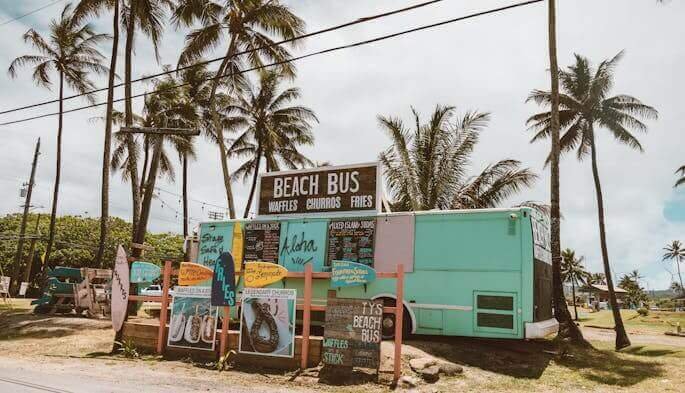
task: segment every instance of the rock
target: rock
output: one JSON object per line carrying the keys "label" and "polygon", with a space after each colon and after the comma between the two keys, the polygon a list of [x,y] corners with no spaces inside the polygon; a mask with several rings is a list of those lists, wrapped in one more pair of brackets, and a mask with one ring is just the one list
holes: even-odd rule
{"label": "rock", "polygon": [[417,378],[410,376],[403,376],[398,380],[397,385],[398,387],[408,389],[414,388],[419,384],[419,380]]}
{"label": "rock", "polygon": [[429,383],[433,383],[437,381],[438,381],[440,372],[440,366],[436,365],[432,365],[432,366],[427,367],[419,371],[419,373],[424,380],[425,381]]}
{"label": "rock", "polygon": [[441,373],[447,376],[454,376],[463,373],[463,368],[460,366],[453,363],[445,362],[443,362],[439,364],[440,373]]}
{"label": "rock", "polygon": [[418,372],[426,368],[437,364],[437,360],[433,358],[425,357],[421,358],[415,358],[410,360],[409,363],[411,368],[416,372]]}

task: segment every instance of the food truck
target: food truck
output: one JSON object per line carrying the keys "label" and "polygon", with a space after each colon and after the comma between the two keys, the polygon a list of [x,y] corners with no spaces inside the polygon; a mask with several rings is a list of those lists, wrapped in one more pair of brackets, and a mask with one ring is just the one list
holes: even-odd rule
{"label": "food truck", "polygon": [[[330,272],[333,260],[351,261],[369,266],[379,272],[395,272],[399,263],[405,272],[404,287],[404,332],[417,334],[522,339],[543,337],[557,331],[558,325],[552,314],[552,281],[548,217],[539,210],[529,207],[408,212],[381,212],[382,203],[379,165],[372,164],[266,173],[259,178],[256,217],[252,219],[204,222],[200,224],[197,262],[211,267],[221,252],[231,251],[238,273],[245,262],[257,261],[277,263],[292,271],[303,271],[306,264],[311,264],[314,272]],[[313,282],[312,304],[325,303],[330,289],[340,298],[382,299],[386,305],[394,306],[394,279],[380,279],[355,287],[331,288],[331,280],[317,279]],[[304,279],[287,278],[270,286],[297,289],[298,298],[302,297]],[[394,332],[394,316],[389,314],[383,318],[383,335],[390,338]],[[313,312],[313,321],[323,321],[323,316]],[[238,292],[245,284],[238,275]]]}

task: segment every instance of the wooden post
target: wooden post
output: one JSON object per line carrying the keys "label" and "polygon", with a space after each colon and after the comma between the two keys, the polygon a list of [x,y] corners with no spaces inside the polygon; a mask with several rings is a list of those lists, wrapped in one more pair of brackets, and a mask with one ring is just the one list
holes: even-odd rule
{"label": "wooden post", "polygon": [[167,310],[169,302],[168,299],[170,282],[171,270],[171,261],[165,261],[164,269],[163,274],[163,284],[161,304],[160,317],[160,322],[158,334],[157,351],[158,354],[163,354],[164,349],[165,345],[165,339],[167,316],[168,311]]}
{"label": "wooden post", "polygon": [[312,291],[312,263],[305,264],[304,291],[303,318],[302,336],[301,347],[302,352],[301,357],[301,369],[303,370],[307,368],[309,351],[310,320]]}
{"label": "wooden post", "polygon": [[403,300],[404,278],[404,269],[402,264],[397,264],[396,293],[395,318],[395,337],[394,360],[394,381],[397,382],[401,375],[401,350],[402,342],[403,320]]}
{"label": "wooden post", "polygon": [[228,334],[230,318],[230,306],[223,306],[223,313],[224,317],[223,319],[222,328],[220,338],[220,357],[225,356],[227,348],[228,340]]}

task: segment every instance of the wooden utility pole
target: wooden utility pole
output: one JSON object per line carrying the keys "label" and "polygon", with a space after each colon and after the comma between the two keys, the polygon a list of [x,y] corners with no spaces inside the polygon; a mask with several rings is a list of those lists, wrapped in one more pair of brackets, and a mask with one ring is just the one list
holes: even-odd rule
{"label": "wooden utility pole", "polygon": [[34,258],[34,253],[36,240],[40,237],[39,230],[39,226],[41,215],[42,214],[38,213],[34,230],[34,236],[31,240],[27,261],[24,273],[24,277],[23,282],[29,282],[30,277],[32,269]]}
{"label": "wooden utility pole", "polygon": [[[144,244],[145,237],[152,199],[154,191],[158,168],[162,152],[164,137],[166,135],[174,135],[195,136],[200,134],[199,130],[179,128],[145,127],[122,127],[119,132],[128,133],[138,133],[149,134],[157,136],[153,149],[153,155],[150,163],[150,167],[146,185],[145,186],[141,209],[137,227],[134,233],[133,244],[140,245]],[[143,250],[139,247],[133,247],[132,252],[132,256],[136,258],[140,257]]]}
{"label": "wooden utility pole", "polygon": [[15,261],[12,273],[12,281],[9,287],[14,288],[16,293],[19,287],[18,280],[20,269],[20,265],[23,253],[24,239],[29,211],[31,203],[31,198],[33,189],[38,157],[40,153],[40,138],[38,138],[35,149],[27,192],[24,205],[24,210],[20,228],[17,250],[15,257]]}

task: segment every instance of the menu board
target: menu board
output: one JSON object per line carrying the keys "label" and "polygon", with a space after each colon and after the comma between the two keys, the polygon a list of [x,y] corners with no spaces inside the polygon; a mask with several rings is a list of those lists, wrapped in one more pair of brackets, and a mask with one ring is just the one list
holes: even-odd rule
{"label": "menu board", "polygon": [[323,348],[322,356],[324,364],[339,366],[352,366],[370,368],[378,368],[380,363],[381,329],[383,310],[382,300],[351,299],[339,298],[329,298],[326,305]]}
{"label": "menu board", "polygon": [[281,224],[278,222],[254,222],[245,224],[244,243],[244,261],[261,261],[274,263],[278,263]]}
{"label": "menu board", "polygon": [[375,225],[376,223],[375,219],[347,219],[343,220],[333,220],[329,222],[327,257],[327,265],[330,266],[333,260],[347,261],[360,263],[369,266],[373,266]]}

